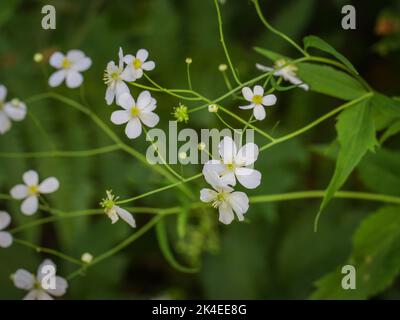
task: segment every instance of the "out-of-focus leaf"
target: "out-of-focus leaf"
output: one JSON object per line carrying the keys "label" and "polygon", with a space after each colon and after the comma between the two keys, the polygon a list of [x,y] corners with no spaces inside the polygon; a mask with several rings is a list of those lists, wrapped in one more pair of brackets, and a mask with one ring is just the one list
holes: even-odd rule
{"label": "out-of-focus leaf", "polygon": [[321,213],[337,191],[343,186],[348,177],[364,156],[369,150],[373,150],[377,143],[373,118],[372,107],[368,99],[343,111],[340,115],[336,127],[338,134],[338,138],[340,145],[340,149],[334,174],[324,196],[316,221],[315,227],[317,228],[318,218]]}
{"label": "out-of-focus leaf", "polygon": [[375,93],[371,100],[371,104],[373,108],[375,121],[377,130],[382,130],[388,127],[396,120],[400,118],[400,102],[396,101],[393,99],[379,93]]}
{"label": "out-of-focus leaf", "polygon": [[355,68],[351,62],[343,55],[334,48],[332,46],[322,39],[316,36],[310,35],[312,36],[308,36],[303,39],[305,50],[306,50],[311,47],[313,47],[328,53],[332,55],[338,59],[341,62],[350,70],[356,74],[358,74],[357,70]]}
{"label": "out-of-focus leaf", "polygon": [[374,296],[392,284],[394,280],[400,272],[400,207],[385,207],[381,209],[376,213],[365,219],[356,232],[353,241],[353,251],[347,263],[354,266],[356,270],[356,290],[342,290],[341,283],[343,276],[340,267],[317,282],[317,289],[310,298],[317,299],[343,299],[366,298]]}
{"label": "out-of-focus leaf", "polygon": [[400,120],[399,120],[395,122],[383,133],[383,134],[380,139],[380,144],[382,144],[387,140],[392,137],[396,135],[400,132]]}
{"label": "out-of-focus leaf", "polygon": [[258,53],[274,62],[277,60],[284,58],[287,58],[283,55],[270,50],[259,47],[254,47],[254,50]]}

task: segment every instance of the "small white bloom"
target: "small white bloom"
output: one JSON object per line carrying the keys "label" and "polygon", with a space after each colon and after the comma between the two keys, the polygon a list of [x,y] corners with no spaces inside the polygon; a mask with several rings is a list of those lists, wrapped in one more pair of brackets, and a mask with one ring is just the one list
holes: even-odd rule
{"label": "small white bloom", "polygon": [[104,75],[103,79],[107,87],[105,98],[108,105],[112,104],[114,100],[118,101],[119,96],[125,93],[130,93],[129,89],[127,85],[124,81],[130,81],[122,74],[124,70],[123,53],[122,47],[119,50],[119,62],[117,67],[114,61],[110,61],[107,65]]}
{"label": "small white bloom", "polygon": [[115,202],[118,198],[113,195],[111,190],[107,190],[106,193],[107,194],[107,198],[103,199],[100,205],[104,208],[105,212],[107,215],[111,220],[112,224],[116,223],[119,219],[120,218],[130,225],[132,228],[136,228],[136,223],[134,218],[133,215],[126,210],[116,205]]}
{"label": "small white bloom", "polygon": [[225,72],[227,69],[227,65],[225,64],[220,64],[218,68],[220,72]]}
{"label": "small white bloom", "polygon": [[4,85],[0,85],[0,134],[4,134],[10,129],[12,125],[11,120],[17,121],[21,121],[25,118],[27,111],[26,104],[17,99],[14,99],[9,102],[6,102],[7,90]]}
{"label": "small white bloom", "polygon": [[151,95],[149,91],[144,91],[139,94],[136,103],[132,96],[128,93],[122,94],[118,100],[118,104],[125,110],[119,110],[112,113],[111,120],[114,124],[119,125],[127,123],[125,131],[128,138],[133,139],[137,138],[142,133],[142,123],[151,128],[157,125],[160,119],[158,115],[153,112],[156,108],[156,100]]}
{"label": "small white bloom", "polygon": [[60,85],[65,80],[68,88],[76,88],[80,86],[83,81],[83,77],[80,73],[89,69],[92,63],[91,59],[85,55],[82,51],[78,50],[69,50],[66,56],[62,52],[57,52],[53,53],[51,57],[49,62],[51,66],[59,70],[53,73],[50,77],[48,82],[51,87],[56,87]]}
{"label": "small white bloom", "polygon": [[210,166],[203,171],[206,181],[212,186],[214,190],[206,188],[203,188],[200,192],[200,200],[207,203],[212,203],[213,208],[218,208],[219,212],[219,221],[225,224],[230,224],[234,219],[234,214],[235,212],[240,222],[244,220],[244,214],[248,211],[249,205],[249,200],[246,194],[243,192],[234,191],[234,189],[224,184],[224,182],[218,174]]}
{"label": "small white bloom", "polygon": [[242,147],[237,151],[235,143],[231,137],[226,136],[219,144],[219,153],[221,157],[221,160],[210,160],[206,162],[203,169],[203,173],[212,170],[216,172],[225,185],[236,186],[236,179],[245,187],[249,189],[254,189],[260,185],[262,174],[258,171],[249,167],[257,160],[259,152],[258,146],[253,143],[248,143]]}
{"label": "small white bloom", "polygon": [[28,271],[24,269],[18,269],[15,274],[12,275],[12,279],[16,287],[29,292],[24,298],[24,300],[53,300],[53,296],[58,297],[63,296],[66,292],[68,285],[67,281],[63,277],[55,276],[55,288],[43,288],[48,285],[43,283],[44,277],[49,273],[43,268],[50,266],[56,270],[56,266],[51,260],[47,259],[39,266],[36,276]]}
{"label": "small white bloom", "polygon": [[260,85],[256,85],[252,91],[249,87],[245,87],[242,89],[242,93],[245,99],[252,104],[244,106],[239,106],[239,108],[244,109],[253,109],[254,117],[258,120],[263,120],[266,116],[266,112],[264,106],[272,106],[276,104],[277,100],[276,96],[273,94],[271,94],[264,96],[264,89]]}
{"label": "small white bloom", "polygon": [[3,231],[3,230],[9,226],[11,222],[11,218],[9,214],[8,213],[4,211],[0,211],[0,247],[3,248],[7,248],[11,246],[13,242],[13,238],[11,234],[9,232]]}
{"label": "small white bloom", "polygon": [[90,264],[93,260],[93,255],[89,254],[91,253],[85,252],[87,253],[82,254],[81,259],[84,263]]}
{"label": "small white bloom", "polygon": [[214,113],[218,112],[218,105],[214,104],[212,104],[208,106],[208,110],[210,113]]}
{"label": "small white bloom", "polygon": [[155,67],[155,63],[152,61],[146,61],[149,55],[148,51],[145,49],[141,49],[137,51],[136,56],[130,55],[126,55],[123,59],[127,65],[123,73],[123,76],[130,80],[127,81],[135,81],[143,76],[143,71],[152,71]]}
{"label": "small white bloom", "polygon": [[39,63],[43,61],[43,57],[44,58],[42,53],[35,53],[33,57],[34,62]]}
{"label": "small white bloom", "polygon": [[207,145],[203,142],[200,142],[198,145],[198,150],[201,151],[205,150],[206,146]]}
{"label": "small white bloom", "polygon": [[33,170],[29,170],[23,174],[23,180],[25,184],[20,184],[13,187],[10,192],[11,196],[15,199],[25,199],[21,205],[21,210],[23,214],[28,215],[33,215],[38,210],[39,202],[38,197],[42,194],[47,194],[52,193],[58,190],[59,186],[59,181],[54,177],[49,177],[39,184],[39,177],[37,172]]}
{"label": "small white bloom", "polygon": [[273,68],[265,66],[260,64],[256,64],[257,69],[261,71],[267,72],[271,71],[276,70],[274,73],[274,76],[281,77],[285,80],[293,84],[298,86],[304,90],[307,91],[309,90],[309,86],[307,84],[303,83],[303,81],[297,77],[296,72],[297,74],[298,68],[294,65],[290,64],[289,65],[287,60],[283,59],[279,59],[274,63],[274,67]]}

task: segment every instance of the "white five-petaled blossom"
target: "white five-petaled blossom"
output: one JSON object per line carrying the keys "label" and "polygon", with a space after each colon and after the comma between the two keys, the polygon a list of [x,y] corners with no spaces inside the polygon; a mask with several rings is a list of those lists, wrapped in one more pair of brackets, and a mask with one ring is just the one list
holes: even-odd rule
{"label": "white five-petaled blossom", "polygon": [[33,215],[38,210],[39,202],[38,197],[42,194],[47,194],[52,193],[58,190],[59,186],[59,181],[54,177],[46,178],[43,182],[39,183],[39,176],[37,172],[33,170],[29,170],[23,174],[23,182],[26,184],[20,184],[13,187],[10,192],[11,196],[16,199],[25,199],[21,205],[21,210],[23,214],[28,215]]}
{"label": "white five-petaled blossom", "polygon": [[12,235],[8,232],[7,232],[3,230],[9,226],[11,222],[11,218],[9,214],[8,213],[4,211],[0,211],[0,247],[3,248],[7,248],[11,246],[13,241],[13,239]]}
{"label": "white five-petaled blossom", "polygon": [[110,61],[107,65],[106,69],[104,73],[104,77],[103,79],[107,87],[105,98],[108,105],[112,104],[114,100],[118,101],[119,96],[125,93],[129,93],[129,89],[127,85],[124,81],[130,81],[122,74],[124,70],[123,55],[123,51],[121,47],[119,50],[119,61],[117,66],[114,61]]}
{"label": "white five-petaled blossom", "polygon": [[4,134],[10,129],[12,125],[11,120],[17,121],[21,121],[25,118],[27,111],[26,104],[17,99],[14,99],[9,102],[6,102],[7,90],[4,85],[0,85],[0,134]]}
{"label": "white five-petaled blossom", "polygon": [[247,143],[237,151],[236,145],[234,141],[231,137],[226,136],[219,144],[219,153],[221,157],[221,160],[210,160],[204,165],[203,172],[210,170],[214,170],[221,179],[221,181],[227,185],[234,186],[236,185],[236,178],[240,184],[249,189],[253,189],[259,186],[261,181],[262,176],[260,172],[248,167],[254,164],[258,157],[259,151],[258,146],[253,143]]}
{"label": "white five-petaled blossom", "polygon": [[47,268],[52,267],[56,272],[56,266],[51,260],[47,259],[39,266],[36,276],[28,271],[24,269],[18,269],[15,274],[12,275],[12,279],[16,287],[25,291],[29,291],[27,295],[22,299],[27,300],[53,300],[53,296],[58,297],[63,296],[66,292],[68,285],[67,281],[63,278],[59,276],[55,276],[55,284],[54,288],[51,288],[51,280],[47,281],[44,277],[49,274]]}
{"label": "white five-petaled blossom", "polygon": [[274,67],[273,68],[265,66],[260,64],[256,64],[257,69],[261,71],[267,72],[277,70],[274,72],[274,76],[281,77],[285,80],[301,88],[306,91],[307,91],[309,90],[309,86],[302,81],[302,80],[298,78],[296,72],[297,74],[298,69],[295,65],[291,64],[288,64],[288,61],[284,59],[279,59],[274,63]]}
{"label": "white five-petaled blossom", "polygon": [[149,55],[148,51],[145,49],[141,49],[137,51],[136,56],[130,55],[126,55],[123,59],[127,65],[122,75],[129,80],[127,81],[135,81],[143,76],[143,71],[152,71],[155,67],[155,63],[152,61],[146,61]]}
{"label": "white five-petaled blossom", "polygon": [[126,210],[116,205],[116,203],[115,203],[118,198],[113,195],[111,190],[107,190],[106,193],[107,194],[107,198],[103,199],[100,205],[104,208],[105,212],[107,215],[111,220],[112,224],[116,223],[119,219],[120,218],[130,225],[132,228],[136,228],[136,223],[134,218],[133,215]]}
{"label": "white five-petaled blossom", "polygon": [[219,212],[219,221],[225,224],[230,224],[234,219],[234,213],[236,213],[239,221],[244,221],[244,214],[248,211],[249,205],[249,200],[247,196],[244,192],[239,192],[228,186],[225,183],[215,170],[211,167],[204,167],[203,173],[207,182],[212,186],[214,190],[206,188],[203,188],[200,192],[200,200],[207,203],[211,203],[214,208],[218,208]]}
{"label": "white five-petaled blossom", "polygon": [[239,106],[239,108],[244,109],[253,109],[254,116],[257,120],[261,120],[265,119],[266,115],[265,106],[272,106],[276,104],[277,100],[276,96],[273,94],[269,94],[264,97],[264,90],[262,86],[258,85],[253,87],[253,92],[249,87],[245,87],[242,89],[242,93],[245,99],[251,103],[245,106]]}
{"label": "white five-petaled blossom", "polygon": [[92,63],[91,59],[85,55],[82,51],[78,50],[69,50],[66,56],[62,52],[57,52],[53,53],[51,57],[49,62],[51,66],[59,70],[55,72],[50,76],[49,81],[49,85],[52,87],[56,87],[60,85],[65,80],[68,88],[76,88],[80,86],[83,81],[83,77],[80,73],[89,69]]}
{"label": "white five-petaled blossom", "polygon": [[151,95],[149,91],[144,91],[139,94],[136,103],[132,96],[128,93],[122,94],[118,100],[118,104],[125,110],[119,110],[112,113],[111,120],[114,124],[119,125],[127,123],[125,131],[128,138],[133,139],[137,138],[142,133],[142,123],[151,128],[157,125],[160,119],[158,115],[153,112],[156,108],[156,100]]}

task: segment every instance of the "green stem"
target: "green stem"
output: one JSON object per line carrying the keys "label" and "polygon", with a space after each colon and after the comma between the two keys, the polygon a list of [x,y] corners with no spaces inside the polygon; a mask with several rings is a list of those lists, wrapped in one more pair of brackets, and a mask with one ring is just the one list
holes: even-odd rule
{"label": "green stem", "polygon": [[186,63],[187,79],[189,87],[189,88],[192,92],[193,88],[192,90],[192,85],[190,71],[190,63]]}
{"label": "green stem", "polygon": [[275,145],[291,139],[302,134],[316,126],[327,119],[335,115],[341,111],[359,103],[371,97],[374,93],[368,93],[360,97],[342,105],[312,122],[308,125],[300,129],[282,137],[276,139],[268,144],[267,144],[260,148],[260,151],[263,151]]}
{"label": "green stem", "polygon": [[237,84],[241,85],[241,83],[236,72],[231,60],[224,38],[223,30],[222,25],[222,19],[218,2],[218,0],[214,0],[214,2],[216,9],[218,21],[220,39],[227,61],[233,76]]}

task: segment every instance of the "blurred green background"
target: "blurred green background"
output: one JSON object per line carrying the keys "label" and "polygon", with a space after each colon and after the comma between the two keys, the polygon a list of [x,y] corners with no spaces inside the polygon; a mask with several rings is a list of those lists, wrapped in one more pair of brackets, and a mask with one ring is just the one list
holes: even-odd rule
{"label": "blurred green background", "polygon": [[[168,218],[170,240],[178,260],[185,264],[201,264],[201,271],[195,275],[181,273],[170,267],[161,254],[153,230],[122,252],[90,269],[86,276],[72,280],[66,299],[147,298],[270,299],[274,298],[293,299],[307,298],[315,289],[313,282],[346,262],[352,247],[352,234],[362,220],[378,208],[378,204],[356,201],[334,200],[325,213],[318,233],[313,233],[312,225],[320,200],[305,200],[285,203],[252,205],[247,215],[248,223],[219,224],[215,210],[192,212],[185,238],[178,239],[175,217]],[[185,58],[192,57],[191,74],[194,89],[210,98],[218,97],[227,90],[217,65],[226,62],[219,41],[215,8],[212,0],[115,0],[59,1],[2,0],[0,6],[0,82],[8,88],[10,97],[25,99],[48,90],[47,79],[52,70],[47,63],[37,64],[32,61],[33,54],[40,51],[47,57],[55,50],[81,49],[94,61],[91,69],[84,73],[85,80],[83,89],[71,90],[62,85],[54,91],[80,101],[85,94],[89,107],[131,146],[145,153],[147,146],[143,136],[133,141],[126,140],[122,127],[112,125],[108,119],[116,106],[105,106],[103,72],[108,61],[117,59],[118,48],[122,46],[125,53],[134,53],[140,48],[146,48],[157,65],[151,77],[168,88],[187,88]],[[400,1],[297,0],[287,1],[261,1],[264,12],[274,26],[300,42],[304,35],[315,34],[327,41],[346,55],[374,88],[388,95],[399,95]],[[96,208],[106,189],[111,189],[123,199],[154,189],[167,183],[156,173],[121,151],[89,158],[0,159],[0,193],[6,193],[21,180],[22,173],[29,169],[36,169],[42,178],[55,175],[61,181],[61,190],[47,198],[53,207],[68,210]],[[299,138],[272,148],[261,154],[256,166],[263,174],[262,186],[248,194],[257,195],[326,188],[334,169],[334,162],[320,154],[321,146],[329,144],[335,139],[334,118]],[[12,130],[0,137],[0,151],[21,152],[55,150],[85,150],[112,143],[87,117],[53,100],[28,105],[29,113],[25,121],[13,124]],[[47,247],[55,248],[77,258],[86,251],[98,256],[121,241],[132,232],[125,223],[112,225],[106,216],[72,219],[30,230],[17,236]],[[250,1],[226,0],[221,7],[226,38],[234,62],[242,79],[249,79],[260,73],[255,68],[255,62],[270,63],[251,49],[256,45],[296,58],[297,52],[263,28]],[[317,94],[295,90],[288,93],[278,93],[278,106],[269,111],[267,119],[259,125],[278,136],[297,129],[339,105],[340,101]],[[400,196],[400,156],[398,139],[391,138],[382,150],[366,158],[346,185],[344,189],[375,191]],[[8,276],[20,267],[34,271],[45,256],[15,244],[9,249],[0,251],[0,299],[21,299],[25,293],[14,288]],[[182,204],[182,197],[177,189],[136,201],[135,206],[169,207]],[[161,118],[160,127],[166,127],[174,107],[183,101],[155,92],[158,103],[157,111]],[[194,128],[223,128],[217,118],[204,111],[192,114],[186,126]],[[341,7],[346,4],[355,4],[357,11],[357,30],[346,31],[341,28]],[[47,215],[43,212],[27,218],[20,213],[18,203],[0,201],[0,209],[11,213],[15,226]],[[57,30],[41,30],[41,7],[52,3],[57,9]],[[394,188],[378,182],[386,159],[390,159]],[[395,282],[377,298],[400,298],[400,282]],[[75,270],[76,266],[55,258],[62,276]],[[181,169],[186,177],[201,171],[201,167],[186,166]],[[138,227],[148,222],[149,216],[136,214]],[[196,192],[206,185],[203,180],[191,184]],[[225,106],[236,111],[237,102],[227,100]],[[190,108],[198,105],[184,102]],[[135,97],[139,91],[132,87]]]}

